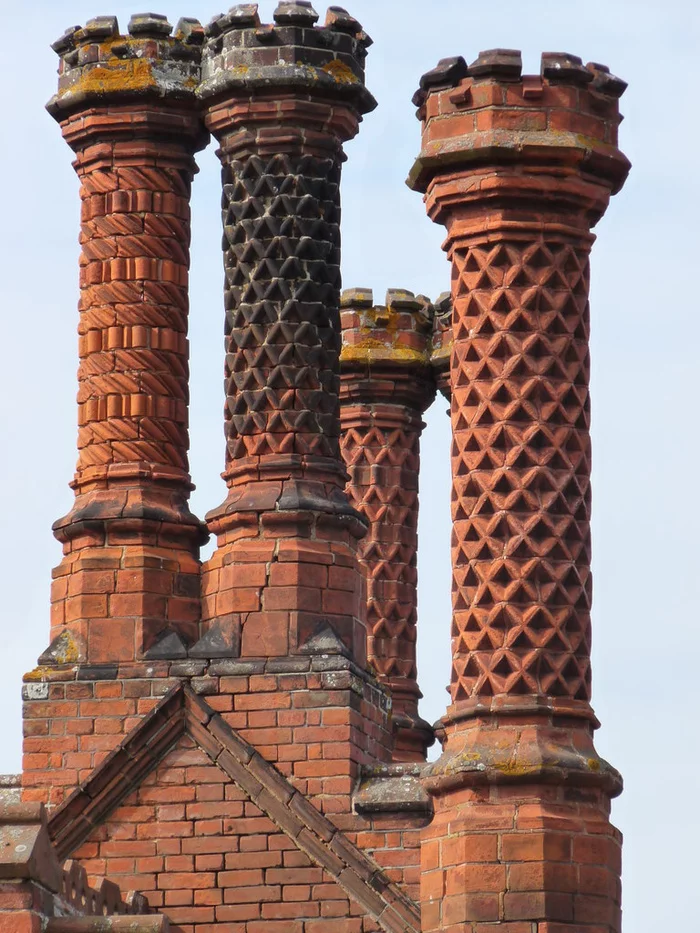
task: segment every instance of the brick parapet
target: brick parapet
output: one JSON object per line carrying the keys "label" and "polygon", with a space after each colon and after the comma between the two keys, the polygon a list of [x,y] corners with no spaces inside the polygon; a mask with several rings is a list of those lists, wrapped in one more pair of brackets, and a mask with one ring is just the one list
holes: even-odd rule
{"label": "brick parapet", "polygon": [[386,305],[375,305],[371,290],[351,289],[343,292],[340,303],[343,344],[341,355],[341,447],[350,478],[347,488],[351,501],[369,523],[369,532],[360,545],[360,560],[367,582],[368,660],[391,691],[393,703],[394,760],[423,760],[433,739],[431,727],[418,716],[419,691],[416,666],[417,608],[417,546],[419,447],[423,413],[433,399],[435,391],[430,366],[433,309],[427,298],[397,289],[387,291]]}
{"label": "brick parapet", "polygon": [[17,933],[106,933],[130,930],[134,933],[168,933],[168,919],[155,913],[144,896],[135,892],[124,895],[116,884],[103,878],[92,888],[84,868],[74,861],[61,864],[49,835],[46,811],[41,803],[3,802],[0,806],[0,929]]}
{"label": "brick parapet", "polygon": [[[425,770],[424,781],[435,802],[436,820],[423,834],[421,892],[424,930],[443,930],[467,921],[475,931],[527,922],[540,933],[555,923],[567,930],[586,928],[619,932],[619,837],[609,822],[610,798],[621,791],[621,776],[594,750],[593,733],[597,723],[590,706],[590,613],[589,254],[594,237],[590,232],[625,179],[630,164],[616,146],[622,82],[601,65],[584,66],[574,55],[544,54],[541,76],[521,76],[520,53],[501,49],[483,53],[469,67],[463,59],[446,59],[424,77],[415,100],[423,127],[422,150],[409,177],[409,185],[423,193],[430,218],[447,226],[446,250],[452,264],[452,324],[442,332],[443,343],[451,337],[450,374],[452,436],[453,599],[451,704],[443,720],[443,756]],[[576,857],[599,844],[601,873],[594,879],[581,869]]]}
{"label": "brick parapet", "polygon": [[188,345],[187,341],[190,193],[195,154],[209,139],[196,110],[195,90],[199,77],[203,30],[195,20],[180,20],[174,32],[165,17],[145,13],[131,18],[127,35],[120,34],[116,17],[98,17],[70,30],[53,46],[60,58],[58,92],[47,105],[76,156],[74,166],[81,182],[81,225],[78,424],[78,464],[74,481],[75,503],[69,514],[54,523],[54,532],[64,546],[64,559],[53,575],[51,640],[58,655],[68,641],[71,654],[94,662],[129,660],[146,653],[165,628],[177,629],[190,642],[199,636],[199,546],[207,537],[203,524],[188,510],[188,497],[192,486],[188,470]]}

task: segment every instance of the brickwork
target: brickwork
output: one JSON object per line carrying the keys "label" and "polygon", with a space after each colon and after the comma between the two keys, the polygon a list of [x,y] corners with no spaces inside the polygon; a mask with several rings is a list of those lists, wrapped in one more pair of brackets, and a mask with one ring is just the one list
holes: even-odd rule
{"label": "brickwork", "polygon": [[164,18],[144,16],[131,18],[128,35],[120,35],[115,17],[99,17],[66,33],[54,46],[60,57],[59,88],[48,108],[77,157],[74,165],[80,179],[81,225],[78,422],[78,464],[73,486],[77,497],[72,511],[53,525],[64,548],[64,559],[54,573],[51,637],[55,656],[98,663],[132,659],[145,653],[166,629],[178,632],[186,639],[197,640],[199,615],[198,547],[207,533],[186,505],[191,486],[187,463],[189,198],[195,153],[208,139],[194,108],[193,82],[197,82],[203,32],[195,21],[181,20],[174,34]]}
{"label": "brickwork", "polygon": [[[363,839],[378,856],[376,863],[357,847],[363,822],[342,816],[355,783],[347,776],[330,787],[321,755],[307,762],[279,761],[273,767],[274,749],[260,743],[261,731],[230,726],[252,721],[260,707],[278,708],[277,695],[262,691],[255,702],[240,703],[248,718],[221,702],[223,693],[205,678],[193,678],[192,684],[200,695],[165,676],[172,671],[161,670],[163,677],[155,692],[162,695],[141,700],[142,717],[128,722],[116,748],[79,776],[82,784],[53,814],[49,828],[59,855],[73,854],[92,875],[114,879],[124,888],[137,887],[150,894],[150,903],[164,908],[171,920],[188,933],[205,933],[215,921],[257,919],[274,922],[297,919],[311,930],[319,917],[343,919],[371,915],[382,929],[394,931],[416,924],[416,907],[392,882],[405,880],[405,863],[417,864],[418,840],[414,818],[384,819],[390,834]],[[307,731],[338,740],[341,730],[336,725],[348,702],[341,689],[327,692],[325,709],[320,709],[319,697],[299,689],[298,698],[315,701]],[[313,883],[326,886],[326,900],[340,902],[320,910],[305,904],[302,910],[297,885]],[[234,680],[242,699],[253,700],[265,677],[223,677],[223,690]],[[348,762],[348,747],[319,747],[328,760],[337,748]],[[407,852],[395,844],[411,830],[414,834]],[[347,929],[376,929],[375,925],[352,921]],[[342,687],[339,672],[326,686]],[[154,687],[148,680],[141,682],[140,694]],[[103,715],[123,713],[114,703]],[[283,729],[266,729],[281,739]],[[34,704],[38,715],[47,710]]]}
{"label": "brickwork", "polygon": [[620,930],[619,835],[608,821],[610,798],[621,791],[619,775],[595,753],[591,735],[597,723],[590,708],[590,497],[588,256],[593,239],[590,231],[625,178],[630,165],[617,148],[618,98],[626,85],[603,68],[562,54],[543,54],[541,76],[521,76],[520,52],[494,49],[467,66],[463,59],[445,60],[423,78],[415,100],[423,127],[423,148],[408,181],[424,193],[430,218],[447,226],[453,303],[450,375],[452,432],[453,602],[451,699],[444,722],[446,738],[442,758],[426,772],[426,785],[434,797],[436,816],[423,838],[421,894],[424,930],[469,929],[538,930]]}
{"label": "brickwork", "polygon": [[[209,25],[200,92],[208,128],[219,141],[222,166],[226,325],[226,480],[229,490],[225,502],[206,516],[210,530],[217,535],[218,548],[203,570],[203,625],[226,631],[226,637],[239,642],[241,657],[284,656],[323,650],[344,654],[365,668],[366,648],[364,580],[357,558],[357,542],[367,528],[344,494],[345,473],[339,449],[339,290],[340,286],[339,191],[342,143],[356,134],[361,116],[375,105],[363,83],[366,37],[357,21],[330,10],[325,27],[315,26],[318,16],[307,4],[278,6],[273,26],[261,26],[254,7],[241,7]],[[350,757],[358,764],[387,754],[379,741],[369,758],[360,747]]]}
{"label": "brickwork", "polygon": [[367,580],[367,632],[368,660],[391,691],[394,734],[393,760],[425,760],[426,750],[433,740],[431,728],[418,716],[419,691],[416,666],[417,610],[417,547],[419,448],[423,414],[435,394],[429,366],[433,307],[421,296],[399,290],[389,290],[384,306],[374,304],[372,291],[351,288],[341,296],[342,353],[341,358],[341,447],[350,477],[347,490],[353,504],[369,523],[369,531],[360,546],[360,562]]}
{"label": "brickwork", "polygon": [[[81,188],[79,431],[74,507],[53,526],[65,555],[53,578],[51,642],[23,684],[24,757],[20,791],[12,775],[0,784],[0,933],[231,933],[462,933],[620,933],[620,835],[609,822],[610,800],[621,790],[621,776],[595,753],[590,695],[590,483],[588,307],[590,232],[630,168],[615,144],[623,82],[603,67],[558,54],[543,55],[542,76],[521,76],[519,53],[494,49],[471,64],[451,58],[423,77],[416,98],[424,142],[408,183],[424,193],[429,215],[447,228],[453,290],[435,301],[393,289],[382,306],[364,289],[340,292],[340,177],[344,146],[376,103],[364,86],[364,60],[371,40],[350,13],[331,6],[323,26],[308,0],[281,0],[270,24],[261,23],[256,4],[240,4],[202,28],[196,20],[137,14],[122,35],[115,18],[101,15],[59,39],[59,90],[47,106],[74,152]],[[187,295],[190,185],[209,132],[218,140],[222,174],[225,329],[225,501],[201,522],[189,512]],[[420,419],[437,390],[451,400],[454,534],[451,704],[436,731],[444,747],[437,763],[424,763],[434,732],[418,715],[416,576]],[[211,531],[218,540],[212,558],[200,566],[198,549]]]}
{"label": "brickwork", "polygon": [[0,805],[0,932],[5,933],[118,933],[169,933],[167,917],[157,915],[143,895],[132,893],[123,897],[119,888],[111,881],[103,880],[94,888],[90,887],[85,869],[72,860],[62,867],[49,837],[46,814],[42,805],[3,801]]}

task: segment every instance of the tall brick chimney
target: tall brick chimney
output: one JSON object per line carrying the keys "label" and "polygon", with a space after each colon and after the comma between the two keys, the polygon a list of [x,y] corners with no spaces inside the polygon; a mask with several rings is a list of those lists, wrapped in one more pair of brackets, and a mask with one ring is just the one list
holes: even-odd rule
{"label": "tall brick chimney", "polygon": [[445,740],[442,757],[429,770],[426,782],[437,813],[422,842],[422,930],[469,929],[508,933],[587,930],[614,933],[620,930],[620,835],[609,822],[610,799],[621,791],[621,776],[596,753],[591,736],[598,724],[590,705],[590,618],[589,253],[594,238],[590,232],[625,179],[630,165],[617,147],[618,99],[626,87],[604,67],[564,54],[543,54],[541,76],[522,76],[520,52],[497,50],[482,53],[469,68],[461,58],[447,59],[423,77],[415,100],[422,123],[422,149],[410,175],[409,186],[424,193],[428,215],[447,229],[446,251],[452,264],[453,342],[451,357],[453,601],[451,703],[444,718]]}
{"label": "tall brick chimney", "polygon": [[142,657],[167,630],[192,641],[197,638],[199,615],[199,547],[208,535],[186,504],[192,487],[188,471],[188,346],[187,342],[190,184],[196,169],[193,156],[209,139],[196,112],[194,87],[199,79],[203,30],[195,20],[180,20],[174,32],[164,16],[145,14],[130,18],[128,34],[120,36],[116,18],[102,15],[68,31],[53,47],[60,57],[59,88],[47,107],[76,155],[74,166],[80,179],[81,215],[78,431],[79,457],[74,481],[75,503],[68,515],[54,523],[54,533],[64,546],[64,559],[53,575],[51,645],[46,661],[79,660],[101,665]]}
{"label": "tall brick chimney", "polygon": [[419,691],[416,665],[418,488],[422,415],[434,398],[435,390],[430,368],[433,309],[426,298],[397,289],[388,290],[385,305],[375,305],[371,290],[349,289],[340,297],[343,346],[341,357],[341,446],[350,477],[347,489],[352,501],[369,522],[369,531],[361,544],[360,556],[367,582],[368,659],[392,693],[393,761],[425,761],[427,749],[435,741],[432,729],[418,714]]}
{"label": "tall brick chimney", "polygon": [[[347,476],[339,449],[340,259],[340,176],[344,142],[356,135],[362,115],[376,106],[364,83],[364,61],[369,40],[358,22],[343,9],[330,8],[323,28],[315,25],[319,16],[307,2],[281,2],[274,11],[274,24],[261,25],[255,5],[241,4],[208,25],[200,95],[208,128],[219,141],[222,166],[226,325],[225,414],[227,498],[206,517],[210,530],[217,535],[218,548],[203,569],[203,623],[212,638],[228,645],[243,659],[292,659],[274,669],[299,669],[299,661],[321,652],[346,659],[366,671],[365,585],[356,550],[367,526],[344,492]],[[363,674],[368,700],[346,752],[351,765],[387,756],[385,693]],[[334,767],[328,763],[314,768],[329,775]],[[336,766],[347,774],[348,761]]]}

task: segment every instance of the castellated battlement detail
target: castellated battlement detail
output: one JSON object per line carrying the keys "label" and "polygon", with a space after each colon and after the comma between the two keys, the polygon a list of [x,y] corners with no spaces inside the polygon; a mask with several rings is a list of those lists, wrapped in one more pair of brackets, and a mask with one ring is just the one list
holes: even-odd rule
{"label": "castellated battlement detail", "polygon": [[174,29],[165,16],[148,12],[130,17],[126,35],[120,33],[117,16],[100,16],[90,19],[84,27],[72,26],[51,46],[60,57],[58,90],[46,107],[56,119],[71,111],[114,94],[126,100],[142,97],[165,97],[192,101],[200,79],[200,61],[205,32],[197,19],[181,18]]}
{"label": "castellated battlement detail", "polygon": [[[559,161],[580,169],[581,173],[605,180],[614,194],[621,188],[629,170],[629,160],[616,148],[620,121],[619,100],[627,84],[609,72],[608,66],[595,63],[584,65],[579,57],[564,53],[542,53],[540,75],[522,75],[521,51],[498,49],[482,52],[470,66],[462,57],[443,59],[436,68],[423,75],[413,100],[423,125],[422,151],[409,176],[408,185],[416,190],[426,191],[435,165],[511,162],[524,158],[548,164]],[[594,223],[603,213],[598,206],[591,215]]]}
{"label": "castellated battlement detail", "polygon": [[364,85],[364,61],[372,40],[363,30],[361,24],[342,7],[333,6],[328,9],[323,27],[316,26],[320,16],[308,1],[296,0],[296,2],[280,2],[274,12],[272,24],[261,24],[256,3],[233,6],[229,12],[213,18],[206,28],[206,41],[200,97],[207,99],[235,88],[252,90],[276,87],[290,89],[309,88],[316,95],[326,90],[333,96],[354,101],[359,112],[366,113],[376,107],[376,102]]}
{"label": "castellated battlement detail", "polygon": [[429,365],[433,315],[433,308],[428,298],[402,289],[388,289],[384,305],[375,305],[372,289],[346,289],[341,295],[340,303],[343,346],[341,353],[341,365],[358,364],[395,363],[399,365]]}

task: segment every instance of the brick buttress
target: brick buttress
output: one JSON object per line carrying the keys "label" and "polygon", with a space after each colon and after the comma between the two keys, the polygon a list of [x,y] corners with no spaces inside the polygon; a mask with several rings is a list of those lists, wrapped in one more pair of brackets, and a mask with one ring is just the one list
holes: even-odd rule
{"label": "brick buttress", "polygon": [[452,265],[453,318],[450,374],[452,434],[453,601],[451,703],[444,718],[445,740],[442,757],[428,770],[425,784],[434,799],[436,816],[422,843],[423,931],[456,929],[515,931],[617,933],[620,928],[620,835],[609,822],[610,799],[621,791],[621,776],[596,754],[592,739],[597,722],[590,706],[590,619],[589,252],[594,238],[590,232],[625,179],[630,165],[617,147],[618,99],[626,85],[601,65],[584,66],[574,55],[544,54],[541,75],[522,77],[520,52],[497,50],[483,53],[468,68],[463,59],[447,59],[423,77],[415,100],[422,123],[422,148],[408,182],[424,194],[429,217],[447,228],[446,250]]}
{"label": "brick buttress", "polygon": [[193,155],[209,139],[197,114],[194,87],[199,78],[203,30],[195,20],[181,20],[174,32],[164,16],[132,16],[127,35],[120,35],[115,17],[104,16],[68,31],[53,47],[60,57],[59,88],[47,107],[76,156],[74,166],[80,180],[81,224],[78,421],[78,464],[74,481],[75,503],[68,515],[54,523],[55,536],[63,543],[65,557],[54,573],[51,635],[53,643],[45,661],[86,661],[97,664],[141,658],[166,630],[191,641],[197,638],[199,615],[199,546],[207,537],[206,528],[189,512],[188,433],[188,283],[191,179],[196,171]]}
{"label": "brick buttress", "polygon": [[434,398],[435,390],[430,368],[433,309],[427,299],[402,290],[388,290],[385,306],[375,306],[371,290],[349,289],[340,297],[343,346],[341,357],[341,446],[350,477],[347,490],[352,502],[369,522],[369,531],[361,544],[360,556],[367,582],[367,630],[368,660],[392,693],[393,761],[425,761],[427,749],[434,741],[432,729],[418,714],[419,691],[416,662],[417,612],[417,546],[419,455],[422,415]]}

